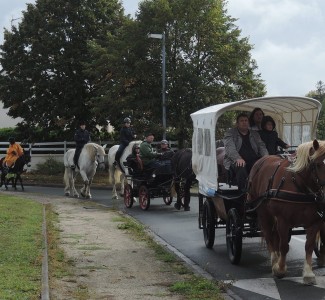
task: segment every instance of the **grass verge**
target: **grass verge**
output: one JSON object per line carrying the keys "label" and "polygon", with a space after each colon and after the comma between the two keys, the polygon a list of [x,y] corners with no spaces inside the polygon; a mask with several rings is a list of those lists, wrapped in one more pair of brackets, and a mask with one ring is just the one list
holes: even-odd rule
{"label": "grass verge", "polygon": [[0,279],[0,299],[40,299],[41,285],[42,244],[42,227],[43,213],[42,205],[33,201],[11,196],[4,195],[0,195]]}
{"label": "grass verge", "polygon": [[166,263],[171,267],[173,271],[181,275],[185,279],[179,282],[175,282],[169,287],[170,291],[181,295],[189,300],[197,300],[201,299],[208,300],[220,300],[224,299],[222,293],[224,285],[218,283],[195,275],[186,265],[183,261],[180,260],[177,256],[161,245],[156,243],[150,235],[146,231],[145,227],[136,221],[125,216],[116,218],[116,222],[121,222],[118,226],[119,229],[128,232],[133,237],[139,240],[146,242],[155,252],[157,259]]}

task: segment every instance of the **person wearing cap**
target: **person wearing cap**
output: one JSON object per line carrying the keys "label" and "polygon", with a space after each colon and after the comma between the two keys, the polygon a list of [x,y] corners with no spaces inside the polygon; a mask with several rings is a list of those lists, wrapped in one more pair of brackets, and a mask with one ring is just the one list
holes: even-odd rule
{"label": "person wearing cap", "polygon": [[154,137],[153,133],[149,132],[145,134],[145,139],[140,145],[140,156],[143,162],[144,168],[149,169],[155,169],[161,166],[161,163],[156,159],[162,156],[162,154],[157,152],[153,150],[151,143],[153,142],[154,138]]}
{"label": "person wearing cap", "polygon": [[115,156],[115,165],[119,162],[124,150],[129,144],[132,140],[136,138],[136,136],[131,126],[131,119],[127,117],[127,118],[124,119],[124,123],[123,126],[120,131],[120,144]]}
{"label": "person wearing cap", "polygon": [[79,124],[80,127],[75,131],[74,139],[76,143],[76,147],[75,152],[73,159],[74,164],[70,166],[72,169],[76,169],[75,168],[78,163],[79,157],[83,147],[84,147],[84,145],[91,141],[90,133],[86,130],[86,126],[85,121],[80,121]]}
{"label": "person wearing cap", "polygon": [[23,149],[20,145],[15,142],[15,138],[14,137],[10,137],[8,140],[9,144],[9,147],[8,147],[6,156],[3,162],[3,166],[6,168],[10,168],[14,167],[14,165],[17,159],[24,154],[24,150]]}
{"label": "person wearing cap", "polygon": [[163,155],[162,159],[167,159],[165,160],[172,159],[170,158],[174,155],[174,151],[169,148],[169,144],[167,140],[163,139],[162,141],[161,139],[160,146],[160,150],[159,148],[158,153],[161,153]]}

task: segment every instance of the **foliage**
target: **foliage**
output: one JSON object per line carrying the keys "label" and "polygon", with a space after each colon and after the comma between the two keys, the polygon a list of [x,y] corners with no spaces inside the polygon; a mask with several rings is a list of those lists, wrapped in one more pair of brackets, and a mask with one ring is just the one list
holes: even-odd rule
{"label": "foliage", "polygon": [[107,135],[102,131],[95,130],[95,123],[106,127],[109,121],[118,131],[125,116],[131,117],[133,126],[139,137],[147,130],[154,131],[158,140],[162,138],[162,41],[148,38],[149,33],[164,33],[166,40],[166,91],[168,139],[176,137],[182,147],[185,140],[190,141],[192,127],[190,113],[210,105],[265,95],[265,86],[256,71],[258,67],[250,54],[252,47],[246,38],[240,36],[241,32],[227,12],[224,0],[149,0],[140,2],[139,12],[135,20],[124,16],[120,2],[116,0],[80,0],[76,1],[54,0],[38,0],[35,5],[29,4],[20,25],[5,31],[5,41],[1,48],[0,98],[4,103],[5,108],[9,108],[9,115],[25,119],[18,128],[26,138],[31,136],[31,140],[53,140],[59,136],[65,139],[70,139],[76,124],[76,120],[82,118],[88,122],[89,128],[96,138]]}
{"label": "foliage", "polygon": [[0,252],[0,259],[1,263],[0,274],[1,279],[0,284],[0,299],[38,299],[41,291],[41,269],[42,247],[42,205],[29,200],[5,195],[0,195],[0,218],[1,222],[0,231],[0,241],[1,245]]}
{"label": "foliage", "polygon": [[64,171],[64,164],[61,162],[59,162],[52,157],[51,156],[43,163],[39,163],[36,165],[36,169],[38,174],[47,175],[55,175],[62,174]]}
{"label": "foliage", "polygon": [[[79,119],[85,119],[94,133],[96,121],[91,114],[91,105],[90,101],[93,84],[83,72],[83,63],[90,59],[88,48],[88,41],[104,39],[108,36],[115,34],[115,30],[120,27],[124,19],[122,6],[118,0],[80,0],[76,1],[56,0],[38,0],[35,5],[29,4],[18,27],[12,26],[10,31],[5,29],[4,38],[4,43],[1,47],[0,96],[5,108],[9,108],[9,115],[13,117],[20,117],[25,120],[20,124],[20,129],[33,140],[44,140],[45,134],[49,140],[60,133],[62,137],[73,136],[73,132]],[[34,131],[35,127],[42,131]]]}
{"label": "foliage", "polygon": [[315,91],[311,91],[305,96],[313,98],[321,102],[322,103],[322,107],[318,121],[317,128],[317,137],[322,140],[325,140],[325,83],[321,81],[318,81],[316,85],[316,89]]}
{"label": "foliage", "polygon": [[[248,38],[240,38],[240,31],[234,24],[235,20],[228,16],[222,0],[182,0],[178,1],[166,0],[141,1],[136,22],[127,24],[121,31],[115,44],[118,48],[118,53],[112,53],[112,49],[93,44],[93,54],[99,58],[95,59],[91,70],[99,70],[97,76],[99,84],[94,90],[99,111],[110,111],[108,118],[116,127],[125,115],[130,115],[135,121],[135,126],[141,130],[154,129],[160,140],[162,129],[161,78],[162,74],[161,51],[162,47],[161,40],[148,39],[147,34],[152,33],[165,33],[166,39],[166,76],[168,139],[171,132],[175,135],[180,142],[190,138],[192,125],[190,117],[190,113],[207,106],[219,103],[264,95],[265,91],[260,75],[255,74],[257,67],[256,62],[251,59],[250,52],[252,47],[248,42]],[[105,57],[108,67],[114,65],[113,70],[104,66]],[[103,88],[109,85],[113,87],[106,90]]]}

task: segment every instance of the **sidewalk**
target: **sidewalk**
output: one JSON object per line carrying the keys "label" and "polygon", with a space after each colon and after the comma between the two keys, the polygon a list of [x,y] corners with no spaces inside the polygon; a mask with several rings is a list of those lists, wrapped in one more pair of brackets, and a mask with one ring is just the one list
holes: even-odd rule
{"label": "sidewalk", "polygon": [[105,209],[92,203],[68,198],[51,198],[50,201],[58,215],[61,240],[61,246],[64,250],[68,259],[72,262],[72,275],[50,283],[51,289],[50,293],[51,299],[79,299],[75,296],[76,291],[81,295],[88,295],[89,299],[108,299],[112,300],[133,299],[182,299],[182,297],[172,293],[167,289],[173,282],[185,280],[184,275],[175,274],[169,268],[168,264],[157,260],[153,251],[144,242],[134,239],[122,230],[118,229],[118,225],[123,223],[118,213]]}

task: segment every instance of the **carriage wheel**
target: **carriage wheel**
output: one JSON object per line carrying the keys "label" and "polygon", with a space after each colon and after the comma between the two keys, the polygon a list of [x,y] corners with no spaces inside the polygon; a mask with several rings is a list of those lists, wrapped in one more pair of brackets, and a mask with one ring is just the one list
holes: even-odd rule
{"label": "carriage wheel", "polygon": [[141,185],[139,189],[139,203],[142,210],[148,210],[150,206],[150,197],[148,189],[145,185]]}
{"label": "carriage wheel", "polygon": [[163,196],[163,199],[166,205],[170,205],[172,203],[173,199],[173,197],[171,196]]}
{"label": "carriage wheel", "polygon": [[228,216],[226,224],[226,234],[227,250],[229,258],[232,264],[239,264],[241,258],[242,248],[242,234],[243,236],[242,229],[241,220],[239,216],[238,211],[234,208],[233,208],[228,211]]}
{"label": "carriage wheel", "polygon": [[124,190],[124,203],[127,208],[131,208],[133,205],[133,201],[132,188],[130,184],[126,184]]}
{"label": "carriage wheel", "polygon": [[203,205],[203,209],[202,220],[204,239],[206,247],[210,249],[213,247],[215,238],[215,224],[216,226],[215,217],[215,209],[214,205],[212,201],[206,200]]}

